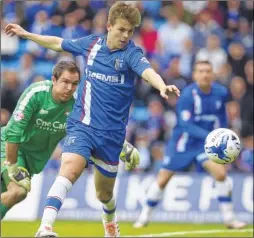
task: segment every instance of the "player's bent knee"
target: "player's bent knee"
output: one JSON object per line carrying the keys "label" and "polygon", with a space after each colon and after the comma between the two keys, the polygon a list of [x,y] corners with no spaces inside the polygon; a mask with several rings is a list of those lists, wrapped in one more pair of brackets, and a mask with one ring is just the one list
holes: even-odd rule
{"label": "player's bent knee", "polygon": [[225,180],[227,176],[227,174],[226,170],[225,170],[221,169],[223,170],[219,170],[215,173],[214,178],[216,181],[221,181],[221,182]]}
{"label": "player's bent knee", "polygon": [[23,187],[16,185],[16,186],[11,188],[11,189],[8,190],[10,197],[9,195],[9,200],[12,205],[12,206],[22,201],[26,198],[27,194],[27,192]]}
{"label": "player's bent knee", "polygon": [[62,159],[61,166],[60,170],[59,175],[64,177],[71,181],[73,183],[77,180],[83,171],[86,165],[86,159],[81,156],[76,154],[68,153],[64,153]]}
{"label": "player's bent knee", "polygon": [[98,200],[104,203],[105,203],[111,200],[113,196],[113,191],[96,191],[96,196]]}
{"label": "player's bent knee", "polygon": [[21,188],[17,189],[16,194],[16,198],[17,202],[20,202],[24,200],[27,196],[27,192],[24,188],[20,187]]}

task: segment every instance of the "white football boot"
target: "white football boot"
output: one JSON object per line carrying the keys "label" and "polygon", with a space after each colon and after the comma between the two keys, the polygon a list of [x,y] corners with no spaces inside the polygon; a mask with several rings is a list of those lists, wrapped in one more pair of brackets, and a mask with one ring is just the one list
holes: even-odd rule
{"label": "white football boot", "polygon": [[50,238],[51,236],[51,238],[54,237],[58,237],[58,235],[52,231],[52,227],[50,226],[44,225],[46,226],[41,226],[35,236],[36,237],[46,237]]}
{"label": "white football boot", "polygon": [[240,229],[245,228],[248,224],[244,222],[236,220],[234,220],[230,222],[225,224],[225,226],[229,229]]}
{"label": "white football boot", "polygon": [[116,215],[115,214],[113,221],[109,222],[108,222],[103,219],[102,220],[105,232],[105,237],[120,237],[120,231],[119,226],[118,224]]}

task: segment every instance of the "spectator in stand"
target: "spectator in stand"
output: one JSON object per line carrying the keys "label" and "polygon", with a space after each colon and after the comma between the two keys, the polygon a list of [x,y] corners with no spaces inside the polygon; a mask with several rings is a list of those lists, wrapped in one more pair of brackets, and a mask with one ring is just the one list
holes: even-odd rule
{"label": "spectator in stand", "polygon": [[246,138],[249,136],[253,136],[253,123],[254,119],[253,114],[253,106],[254,108],[253,101],[253,65],[253,60],[249,60],[244,67],[246,76],[247,84],[247,89],[245,94],[242,98],[240,102],[241,114],[242,125],[241,132],[242,137]]}
{"label": "spectator in stand", "polygon": [[228,61],[230,64],[232,68],[233,72],[234,75],[239,76],[244,78],[245,77],[244,70],[244,66],[248,60],[248,57],[246,56],[244,47],[241,44],[237,43],[231,43],[229,46],[229,50]]}
{"label": "spectator in stand", "polygon": [[238,101],[236,102],[240,102],[240,101],[246,92],[246,84],[243,78],[239,77],[240,76],[236,76],[234,77],[233,77],[231,81],[229,86],[230,88],[230,92],[232,96],[232,99]]}
{"label": "spectator in stand", "polygon": [[228,87],[231,80],[233,78],[232,69],[231,65],[228,63],[220,65],[220,67],[216,76],[216,80],[217,80],[223,85],[227,87]]}
{"label": "spectator in stand", "polygon": [[21,86],[19,81],[18,78],[18,73],[15,71],[5,71],[3,74],[3,85],[1,91],[1,107],[7,110],[11,113],[14,111],[16,104],[22,92]]}
{"label": "spectator in stand", "polygon": [[222,9],[221,9],[219,5],[219,1],[212,1],[214,0],[210,1],[212,0],[208,1],[206,10],[209,11],[212,16],[213,20],[214,20],[221,26],[219,27],[224,27],[224,13]]}
{"label": "spectator in stand", "polygon": [[193,42],[195,42],[195,52],[197,52],[200,48],[204,48],[207,41],[207,37],[212,34],[213,34],[217,35],[220,39],[221,45],[223,47],[225,43],[224,34],[223,30],[217,22],[213,19],[212,15],[209,10],[204,10],[197,16],[197,20],[193,28],[194,30],[194,35]]}
{"label": "spectator in stand", "polygon": [[[31,27],[31,32],[37,34],[41,34],[46,35],[49,33],[52,26],[51,21],[49,18],[48,14],[46,11],[42,10],[43,11],[38,11],[35,16],[35,20]],[[48,60],[54,60],[57,55],[57,53],[51,50],[46,49],[35,43],[31,41],[29,41],[28,40],[27,45],[28,52],[35,56],[35,60],[47,61]]]}
{"label": "spectator in stand", "polygon": [[217,35],[213,34],[208,36],[206,44],[206,47],[201,49],[197,52],[196,59],[197,60],[205,61],[206,60],[210,61],[213,67],[215,75],[216,74],[218,74],[221,64],[222,65],[227,63],[227,55],[225,51],[221,46],[219,37]]}
{"label": "spectator in stand", "polygon": [[243,6],[241,11],[242,15],[242,16],[246,17],[249,23],[252,23],[253,21],[253,16],[254,2],[252,1],[241,1],[241,2]]}
{"label": "spectator in stand", "polygon": [[165,10],[166,12],[167,22],[160,27],[158,32],[159,34],[159,40],[162,47],[162,55],[165,55],[167,59],[168,58],[176,56],[180,56],[184,49],[184,42],[187,40],[192,39],[192,30],[190,26],[182,22],[177,14],[173,9],[168,6],[167,6]]}
{"label": "spectator in stand", "polygon": [[150,140],[149,143],[150,144],[154,143],[158,141],[163,141],[166,128],[166,126],[164,118],[164,110],[163,105],[160,99],[156,97],[154,97],[149,99],[148,108],[149,113],[149,117],[147,121],[147,128],[149,139]]}
{"label": "spectator in stand", "polygon": [[83,29],[78,23],[78,19],[75,17],[74,13],[70,13],[66,15],[65,15],[64,19],[65,27],[62,32],[62,36],[60,37],[67,39],[75,39],[86,36],[87,31],[86,33]]}
{"label": "spectator in stand", "polygon": [[184,5],[183,1],[173,0],[172,1],[172,10],[176,12],[180,19],[185,23],[189,25],[193,25],[192,24],[194,20],[194,16],[189,10],[185,9],[183,3]]}
{"label": "spectator in stand", "polygon": [[252,57],[253,55],[253,35],[250,30],[249,21],[248,23],[247,19],[242,17],[239,21],[238,30],[234,36],[233,39],[234,42],[237,42],[243,45],[245,49],[248,56]]}
{"label": "spectator in stand", "polygon": [[63,28],[63,16],[58,15],[54,15],[49,19],[51,20],[51,24],[49,28],[45,33],[45,34],[50,35],[61,37]]}
{"label": "spectator in stand", "polygon": [[253,92],[253,79],[254,81],[253,74],[253,68],[254,64],[253,63],[253,59],[249,60],[248,60],[244,67],[244,70],[246,81],[248,85],[248,89],[251,89]]}
{"label": "spectator in stand", "polygon": [[33,60],[34,60],[32,55],[28,53],[21,55],[20,64],[20,66],[18,72],[19,72],[19,76],[20,82],[22,85],[23,90],[30,85],[27,83],[30,83],[32,79],[35,75],[34,68],[34,64]]}
{"label": "spectator in stand", "polygon": [[240,134],[241,127],[240,110],[240,106],[238,102],[234,101],[229,101],[227,105],[227,110],[228,120],[229,128],[236,132],[239,136]]}
{"label": "spectator in stand", "polygon": [[141,1],[141,7],[142,7],[144,11],[146,16],[151,17],[154,19],[159,19],[160,17],[159,15],[161,7],[162,7],[162,5],[161,1]]}
{"label": "spectator in stand", "polygon": [[25,6],[26,6],[24,15],[27,20],[28,25],[28,29],[31,30],[30,28],[32,23],[35,21],[37,13],[40,11],[45,11],[48,16],[52,16],[55,11],[56,11],[57,5],[57,1],[24,1]]}
{"label": "spectator in stand", "polygon": [[74,12],[75,17],[80,21],[78,22],[84,22],[82,21],[90,20],[90,21],[94,18],[95,14],[94,10],[93,9],[90,5],[90,1],[88,0],[76,0],[77,8]]}
{"label": "spectator in stand", "polygon": [[15,56],[19,49],[19,43],[20,39],[16,35],[10,38],[4,33],[4,29],[7,24],[6,20],[4,19],[2,19],[1,28],[1,40],[2,44],[1,45],[1,59],[5,59],[8,60],[14,57],[16,57]]}
{"label": "spectator in stand", "polygon": [[1,108],[0,111],[0,125],[1,127],[6,126],[9,120],[11,115],[9,111],[3,108]]}
{"label": "spectator in stand", "polygon": [[[173,60],[172,59],[168,65],[168,68],[162,73],[163,77],[167,83],[174,83],[179,89],[183,89],[188,83],[189,79],[183,72],[182,69],[186,69],[185,67],[189,68],[191,67],[191,63],[189,60],[188,65],[183,65],[181,62],[181,58],[177,57],[176,56]],[[185,61],[184,63],[186,63]]]}
{"label": "spectator in stand", "polygon": [[227,45],[229,45],[232,41],[234,38],[237,31],[239,19],[240,17],[240,1],[236,0],[229,0],[231,1],[227,1],[227,14],[225,14],[226,20],[226,27],[227,29],[225,33],[227,41]]}
{"label": "spectator in stand", "polygon": [[157,45],[159,44],[158,39],[158,33],[154,26],[154,20],[151,18],[145,17],[143,19],[140,31],[140,35],[142,43],[143,46],[146,53],[147,58],[151,58],[156,55],[157,50],[159,46]]}
{"label": "spectator in stand", "polygon": [[194,15],[196,15],[200,13],[200,12],[206,8],[208,1],[183,1],[183,5],[184,9],[188,11]]}
{"label": "spectator in stand", "polygon": [[107,13],[105,9],[102,9],[98,11],[93,20],[92,31],[93,34],[104,34],[106,30],[107,17]]}
{"label": "spectator in stand", "polygon": [[63,16],[76,10],[77,9],[76,2],[74,1],[64,0],[60,0],[62,1],[57,1],[58,5],[57,6],[54,14],[56,15]]}

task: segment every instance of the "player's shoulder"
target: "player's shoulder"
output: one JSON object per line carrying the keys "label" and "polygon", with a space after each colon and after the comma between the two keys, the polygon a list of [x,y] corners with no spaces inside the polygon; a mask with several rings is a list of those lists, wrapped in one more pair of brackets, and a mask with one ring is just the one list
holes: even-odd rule
{"label": "player's shoulder", "polygon": [[106,37],[102,34],[89,34],[91,35],[84,36],[80,38],[70,40],[73,42],[77,41],[82,45],[84,43],[86,44],[90,42],[92,43],[93,42],[99,40],[99,38],[103,39],[101,38]]}
{"label": "player's shoulder", "polygon": [[192,94],[193,90],[197,88],[196,83],[192,83],[188,85],[182,89],[181,94],[182,95],[186,96]]}
{"label": "player's shoulder", "polygon": [[46,81],[42,81],[31,84],[26,90],[25,92],[28,93],[32,94],[39,93],[48,93],[50,92],[50,88],[52,85],[52,81],[48,80],[44,80]]}
{"label": "player's shoulder", "polygon": [[214,93],[218,95],[222,95],[223,96],[228,94],[228,90],[227,87],[226,87],[218,82],[214,82],[212,86]]}
{"label": "player's shoulder", "polygon": [[92,41],[96,40],[100,38],[102,39],[106,37],[105,36],[104,34],[91,34],[85,37],[88,37],[86,38]]}
{"label": "player's shoulder", "polygon": [[143,53],[143,51],[141,47],[136,45],[132,40],[130,40],[126,48],[126,50],[128,54],[132,54],[136,52],[140,52]]}

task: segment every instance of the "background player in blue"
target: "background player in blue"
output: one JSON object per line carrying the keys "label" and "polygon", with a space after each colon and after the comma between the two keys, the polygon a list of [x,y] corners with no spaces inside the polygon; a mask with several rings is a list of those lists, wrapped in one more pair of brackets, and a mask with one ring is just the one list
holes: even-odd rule
{"label": "background player in blue", "polygon": [[[52,226],[67,193],[88,164],[93,163],[95,167],[94,173],[97,198],[102,202],[103,210],[103,222],[106,236],[114,237],[120,235],[115,212],[115,199],[112,195],[119,162],[119,156],[125,139],[125,130],[128,120],[129,110],[132,100],[134,89],[134,80],[136,75],[140,76],[158,90],[163,98],[168,99],[170,92],[179,95],[179,90],[174,86],[166,86],[162,79],[151,67],[140,48],[130,40],[136,27],[141,24],[141,16],[139,10],[131,5],[119,1],[110,8],[107,26],[108,34],[104,36],[93,35],[79,39],[69,40],[63,40],[62,38],[32,34],[26,31],[17,24],[8,24],[5,29],[6,34],[15,34],[38,43],[43,46],[56,51],[68,51],[75,55],[82,55],[86,63],[84,72],[85,76],[80,85],[77,99],[72,112],[67,123],[67,135],[65,143],[60,172],[49,192],[40,228],[36,236],[41,237],[57,235],[52,230]],[[89,159],[92,155],[94,159]]]}
{"label": "background player in blue", "polygon": [[216,128],[222,127],[227,128],[226,106],[228,94],[227,89],[223,86],[213,81],[214,77],[213,73],[212,66],[208,61],[197,61],[194,66],[193,75],[194,83],[184,88],[178,101],[176,109],[177,113],[177,123],[173,130],[172,137],[167,146],[163,163],[156,180],[150,187],[146,195],[145,203],[143,206],[142,211],[134,227],[139,228],[148,224],[152,211],[159,202],[162,197],[164,189],[169,181],[176,172],[184,169],[194,162],[196,162],[203,166],[216,180],[217,193],[219,206],[225,225],[230,228],[243,228],[246,224],[236,220],[233,211],[233,207],[231,199],[231,185],[227,175],[226,169],[223,165],[217,164],[207,158],[204,152],[204,141],[209,132]]}

